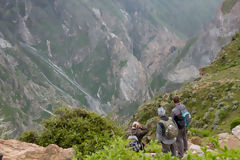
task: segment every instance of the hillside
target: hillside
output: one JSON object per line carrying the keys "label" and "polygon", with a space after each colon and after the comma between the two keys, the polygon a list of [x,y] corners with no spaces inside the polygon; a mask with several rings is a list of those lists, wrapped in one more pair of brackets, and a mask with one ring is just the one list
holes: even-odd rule
{"label": "hillside", "polygon": [[[15,130],[13,135],[19,135],[24,130],[36,127],[45,118],[50,116],[56,105],[62,105],[79,106],[102,114],[106,114],[114,109],[121,115],[130,116],[140,104],[152,97],[155,92],[151,88],[156,88],[154,78],[160,76],[155,72],[160,72],[165,65],[166,57],[184,46],[186,39],[191,35],[200,30],[200,26],[210,21],[220,1],[216,0],[209,2],[207,0],[199,1],[186,0],[182,1],[175,0],[167,3],[163,1],[154,1],[148,2],[144,0],[114,1],[106,0],[102,1],[70,0],[1,0],[0,5],[0,106],[0,115],[4,122],[9,122],[9,127]],[[190,22],[193,27],[185,30]]]}
{"label": "hillside", "polygon": [[199,69],[208,65],[216,58],[221,48],[227,44],[231,41],[233,35],[240,30],[240,17],[239,19],[240,11],[240,0],[225,0],[217,10],[216,14],[212,21],[202,29],[202,31],[192,39],[188,41],[185,47],[184,52],[180,52],[179,57],[181,57],[175,64],[172,68],[165,73],[167,78],[165,78],[171,82],[179,83],[183,83],[187,80],[191,80],[196,79],[199,75]]}
{"label": "hillside", "polygon": [[[240,100],[239,96],[240,92],[240,33],[237,33],[229,44],[222,48],[214,62],[208,66],[205,67],[200,70],[201,76],[193,82],[185,84],[181,89],[171,93],[157,96],[155,99],[142,105],[137,111],[134,115],[132,121],[137,120],[151,128],[153,128],[150,135],[154,136],[155,132],[154,129],[159,118],[157,115],[157,109],[160,104],[167,110],[167,115],[171,116],[170,115],[171,111],[174,106],[171,99],[175,95],[180,95],[183,104],[185,104],[188,109],[191,113],[193,118],[192,117],[191,129],[196,128],[202,130],[204,129],[206,134],[213,134],[217,132],[227,132],[231,130],[230,126],[233,120],[239,118],[240,111],[239,104]],[[197,131],[199,135],[203,132]]]}

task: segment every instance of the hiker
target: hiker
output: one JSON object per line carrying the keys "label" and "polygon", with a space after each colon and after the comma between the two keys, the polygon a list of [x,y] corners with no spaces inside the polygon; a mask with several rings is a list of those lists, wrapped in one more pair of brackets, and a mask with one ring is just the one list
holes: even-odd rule
{"label": "hiker", "polygon": [[148,129],[144,127],[141,127],[139,122],[135,122],[137,121],[133,122],[131,130],[131,136],[128,137],[128,139],[133,140],[130,144],[130,148],[131,148],[137,152],[140,150],[144,150],[144,145],[145,147],[144,143],[141,142],[143,141],[141,141],[144,136],[148,133]]}
{"label": "hiker", "polygon": [[165,153],[171,152],[172,154],[172,156],[176,156],[176,138],[178,134],[178,129],[175,123],[172,119],[171,117],[167,117],[165,114],[166,111],[165,111],[163,107],[160,106],[160,108],[158,108],[158,115],[159,115],[161,119],[157,125],[157,132],[156,134],[158,142],[161,142],[162,146],[162,152]]}
{"label": "hiker", "polygon": [[175,108],[173,108],[171,116],[172,116],[172,118],[176,123],[178,127],[178,134],[176,142],[177,146],[178,156],[180,158],[182,158],[185,152],[187,152],[188,148],[187,134],[188,130],[187,127],[189,124],[191,120],[191,116],[187,109],[186,109],[185,105],[181,104],[180,102],[180,98],[177,96],[176,95],[173,99],[174,105],[175,103]]}

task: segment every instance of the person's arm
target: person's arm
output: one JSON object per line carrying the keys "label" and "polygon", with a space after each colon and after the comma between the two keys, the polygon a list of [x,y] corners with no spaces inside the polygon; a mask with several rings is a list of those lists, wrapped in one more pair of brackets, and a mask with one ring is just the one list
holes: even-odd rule
{"label": "person's arm", "polygon": [[175,108],[174,108],[171,113],[171,116],[174,121],[175,118]]}
{"label": "person's arm", "polygon": [[156,135],[158,142],[162,142],[163,138],[163,130],[162,125],[164,124],[161,123],[159,123],[158,122],[157,127]]}
{"label": "person's arm", "polygon": [[140,135],[144,136],[145,135],[148,133],[148,129],[145,127],[140,127]]}

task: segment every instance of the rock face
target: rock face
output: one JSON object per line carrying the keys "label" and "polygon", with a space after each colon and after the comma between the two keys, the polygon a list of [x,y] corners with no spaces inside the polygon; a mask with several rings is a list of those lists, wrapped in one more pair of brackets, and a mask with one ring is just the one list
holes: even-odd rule
{"label": "rock face", "polygon": [[[153,88],[158,91],[160,87],[154,85],[152,76],[161,72],[167,62],[167,56],[185,45],[185,36],[190,36],[200,28],[201,24],[206,23],[210,20],[220,0],[206,1],[208,0],[196,1],[189,0],[182,2],[176,0],[166,3],[164,1],[126,0],[106,1],[66,0],[46,0],[42,1],[36,0],[1,0],[0,5],[0,84],[1,89],[0,96],[1,117],[12,122],[9,128],[16,128],[14,135],[19,135],[25,129],[34,127],[45,118],[50,116],[54,106],[63,104],[73,106],[80,106],[102,114],[115,110],[120,114],[126,113],[129,117],[139,105],[154,95]],[[186,29],[188,22],[192,24],[190,29]],[[200,12],[204,17],[199,16]],[[154,79],[158,82],[158,78]]]}
{"label": "rock face", "polygon": [[240,141],[240,125],[236,127],[232,130],[232,134],[235,135]]}
{"label": "rock face", "polygon": [[238,0],[229,13],[224,13],[222,7],[222,6],[218,9],[215,17],[211,23],[204,27],[204,29],[197,37],[193,39],[189,42],[189,46],[186,46],[185,57],[180,60],[176,66],[172,71],[168,73],[168,79],[173,82],[179,83],[183,83],[187,80],[192,80],[199,77],[199,68],[203,67],[210,64],[216,57],[221,48],[231,41],[232,36],[238,31],[240,30],[240,0]]}
{"label": "rock face", "polygon": [[50,145],[46,147],[45,148],[37,145],[23,142],[21,142],[14,140],[0,140],[0,150],[3,155],[3,160],[71,160],[75,154],[75,151],[72,149],[63,149],[59,147],[56,145]]}

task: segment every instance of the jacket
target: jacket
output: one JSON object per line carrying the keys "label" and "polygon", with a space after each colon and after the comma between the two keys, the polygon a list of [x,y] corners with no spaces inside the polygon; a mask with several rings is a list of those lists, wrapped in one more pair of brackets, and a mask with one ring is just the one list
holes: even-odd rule
{"label": "jacket", "polygon": [[181,129],[183,128],[179,126],[178,123],[178,119],[179,121],[178,116],[181,115],[181,111],[186,110],[186,109],[185,105],[181,104],[177,105],[176,104],[175,108],[173,108],[171,115],[172,118],[176,123],[179,129]]}
{"label": "jacket", "polygon": [[131,135],[136,136],[138,139],[140,143],[142,139],[148,132],[148,129],[144,127],[140,127],[142,128],[132,128],[131,131]]}

